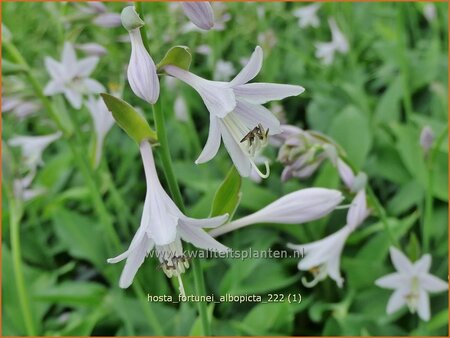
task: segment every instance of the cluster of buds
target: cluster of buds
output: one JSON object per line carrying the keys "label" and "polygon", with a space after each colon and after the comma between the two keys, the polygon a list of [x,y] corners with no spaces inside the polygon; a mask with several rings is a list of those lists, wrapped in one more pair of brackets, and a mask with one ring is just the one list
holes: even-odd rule
{"label": "cluster of buds", "polygon": [[336,164],[338,157],[338,146],[330,139],[324,135],[314,131],[306,131],[294,126],[284,125],[281,127],[283,131],[280,135],[277,135],[280,147],[278,155],[278,159],[285,167],[282,173],[282,181],[286,181],[292,177],[307,178],[313,174],[326,159],[331,160],[333,164]]}

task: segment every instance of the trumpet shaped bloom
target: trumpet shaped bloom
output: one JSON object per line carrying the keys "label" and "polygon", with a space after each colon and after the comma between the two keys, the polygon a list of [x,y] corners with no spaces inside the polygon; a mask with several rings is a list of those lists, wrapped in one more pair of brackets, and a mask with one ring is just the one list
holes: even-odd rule
{"label": "trumpet shaped bloom", "polygon": [[182,4],[183,10],[185,14],[193,24],[200,28],[204,30],[210,30],[214,25],[214,13],[210,3],[208,2],[183,2]]}
{"label": "trumpet shaped bloom", "polygon": [[267,177],[269,170],[268,162],[265,163],[266,173],[262,173],[256,165],[254,159],[268,143],[268,136],[280,133],[280,122],[269,110],[261,105],[267,102],[301,94],[304,90],[302,86],[293,85],[266,83],[247,83],[257,75],[262,67],[263,53],[261,47],[257,46],[248,63],[235,78],[229,82],[209,81],[176,66],[170,65],[165,67],[166,73],[177,78],[191,86],[198,92],[210,113],[210,120],[209,135],[205,147],[197,159],[196,164],[207,162],[217,154],[222,139],[228,152],[241,176],[249,177],[252,167],[258,172],[261,177]]}
{"label": "trumpet shaped bloom", "polygon": [[83,95],[96,94],[105,90],[102,84],[95,80],[88,77],[94,70],[99,60],[98,57],[88,57],[77,61],[77,59],[74,47],[71,43],[67,42],[64,45],[61,63],[50,57],[45,57],[45,66],[52,79],[46,86],[44,90],[45,95],[50,96],[63,93],[73,108],[79,109],[82,105],[83,99]]}
{"label": "trumpet shaped bloom", "polygon": [[92,117],[96,134],[95,155],[95,166],[99,166],[104,140],[107,134],[113,125],[114,121],[112,115],[101,98],[95,99],[90,96],[86,104],[86,105]]}
{"label": "trumpet shaped bloom", "polygon": [[321,188],[307,188],[286,195],[280,198],[258,211],[252,214],[226,224],[209,232],[212,236],[218,236],[223,234],[246,226],[251,224],[266,223],[299,224],[315,220],[325,216],[335,209],[343,199],[341,192],[336,190]]}
{"label": "trumpet shaped bloom", "polygon": [[395,290],[390,298],[388,302],[386,312],[390,314],[407,305],[411,313],[417,312],[420,318],[425,321],[430,320],[430,310],[429,297],[428,293],[441,292],[448,289],[448,283],[429,273],[431,265],[431,255],[427,254],[423,255],[420,259],[413,263],[398,249],[391,247],[390,252],[391,260],[397,271],[375,280],[375,284],[380,287]]}
{"label": "trumpet shaped bloom", "polygon": [[15,136],[11,138],[7,143],[11,146],[17,146],[21,148],[21,152],[24,163],[29,169],[32,173],[38,166],[43,164],[42,155],[44,151],[50,144],[62,136],[62,132],[58,132],[49,135],[41,136]]}
{"label": "trumpet shaped bloom", "polygon": [[167,277],[179,277],[189,266],[188,261],[183,254],[182,244],[181,240],[191,243],[197,247],[202,249],[226,253],[229,249],[214,239],[202,229],[217,227],[227,220],[228,215],[224,215],[205,219],[193,219],[184,215],[165,192],[158,178],[153,157],[151,146],[148,141],[143,141],[140,145],[140,150],[144,166],[147,186],[147,193],[145,199],[143,212],[140,225],[128,249],[120,255],[114,258],[108,259],[108,263],[116,263],[126,259],[126,263],[120,278],[119,285],[123,289],[131,285],[135,275],[150,251],[155,248],[156,254]]}
{"label": "trumpet shaped bloom", "polygon": [[320,21],[317,15],[317,11],[318,11],[321,5],[320,3],[313,3],[313,4],[301,7],[297,9],[292,14],[298,18],[298,24],[300,28],[305,28],[310,26],[315,28],[319,27],[320,23]]}
{"label": "trumpet shaped bloom", "polygon": [[346,241],[349,235],[362,223],[369,213],[367,208],[365,191],[361,190],[354,199],[347,215],[347,224],[336,232],[320,240],[310,243],[301,245],[289,244],[287,246],[292,249],[304,253],[305,257],[302,258],[298,264],[298,270],[309,271],[314,275],[313,281],[307,282],[304,277],[302,281],[305,286],[312,287],[329,276],[337,283],[338,287],[342,287],[344,280],[340,273],[340,259]]}
{"label": "trumpet shaped bloom", "polygon": [[322,60],[323,64],[328,65],[333,62],[335,53],[339,51],[342,55],[349,51],[349,45],[348,41],[339,28],[334,18],[329,18],[329,25],[331,32],[332,36],[332,40],[329,42],[320,42],[316,43],[316,57]]}

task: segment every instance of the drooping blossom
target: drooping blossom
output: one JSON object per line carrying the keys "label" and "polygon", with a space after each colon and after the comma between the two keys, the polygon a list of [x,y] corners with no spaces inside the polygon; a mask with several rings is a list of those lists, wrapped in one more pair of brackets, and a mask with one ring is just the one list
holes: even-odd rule
{"label": "drooping blossom", "polygon": [[[159,81],[156,70],[156,65],[145,47],[142,40],[140,29],[145,23],[140,19],[133,6],[127,6],[122,12],[122,22],[124,23],[124,27],[128,30],[130,38],[132,51],[131,52],[130,60],[127,71],[128,81],[135,95],[148,102],[153,105],[158,100],[160,89]],[[128,23],[135,21],[131,25]]]}
{"label": "drooping blossom", "polygon": [[308,287],[312,287],[329,276],[337,283],[338,287],[342,287],[344,280],[340,273],[340,261],[342,252],[346,241],[348,237],[364,220],[370,214],[366,202],[366,195],[363,189],[354,198],[347,214],[347,224],[339,230],[332,234],[320,240],[306,244],[288,244],[287,246],[304,254],[304,256],[299,262],[297,266],[299,270],[312,272],[314,279],[308,282],[304,277],[302,280],[303,284]]}
{"label": "drooping blossom", "polygon": [[36,113],[42,108],[41,104],[31,99],[27,99],[20,96],[19,95],[5,96],[2,95],[2,113],[10,113],[16,117],[20,120],[27,118],[27,117]]}
{"label": "drooping blossom", "polygon": [[48,96],[53,96],[62,92],[71,105],[71,106],[77,109],[81,108],[83,100],[83,95],[97,94],[106,90],[99,82],[89,77],[94,70],[99,60],[98,58],[93,56],[78,60],[75,53],[74,47],[69,41],[64,44],[61,63],[50,57],[45,57],[45,66],[52,79],[46,86],[43,93]]}
{"label": "drooping blossom", "polygon": [[315,44],[316,48],[316,57],[322,60],[323,64],[328,65],[333,62],[335,53],[338,52],[342,54],[346,54],[349,50],[349,45],[348,41],[339,28],[333,17],[328,20],[332,36],[332,40],[329,42],[319,42]]}
{"label": "drooping blossom", "polygon": [[175,277],[180,279],[180,275],[190,266],[183,252],[181,239],[202,249],[226,253],[229,249],[210,236],[203,228],[214,228],[226,221],[228,215],[202,219],[195,219],[185,216],[174,203],[161,186],[156,170],[151,147],[149,141],[144,141],[139,145],[146,177],[147,191],[140,225],[128,249],[120,255],[114,258],[108,259],[108,263],[115,263],[127,259],[118,284],[122,289],[130,286],[138,270],[151,250],[154,249],[161,264],[162,269],[168,278]]}
{"label": "drooping blossom", "polygon": [[281,84],[263,83],[247,83],[257,75],[262,67],[263,53],[261,47],[257,46],[248,63],[234,79],[229,82],[220,82],[207,80],[185,70],[172,65],[164,66],[166,73],[179,79],[193,87],[199,94],[210,113],[210,124],[208,140],[202,152],[196,161],[197,164],[207,162],[215,156],[220,146],[221,137],[241,177],[249,177],[252,166],[263,177],[267,177],[269,172],[268,162],[266,162],[266,174],[262,173],[254,163],[254,159],[267,144],[268,135],[280,134],[280,123],[272,113],[261,105],[267,102],[301,94],[305,90],[301,86]]}
{"label": "drooping blossom", "polygon": [[324,217],[336,208],[343,199],[341,192],[333,189],[317,188],[308,188],[293,192],[282,197],[258,211],[254,213],[231,222],[209,232],[213,236],[218,236],[252,224],[265,223],[299,224],[309,222]]}
{"label": "drooping blossom", "polygon": [[297,17],[298,19],[298,24],[300,28],[305,28],[310,26],[315,28],[319,27],[320,23],[320,21],[317,15],[317,12],[320,8],[321,4],[319,3],[314,3],[309,5],[298,8],[293,11],[293,15]]}
{"label": "drooping blossom", "polygon": [[214,15],[213,10],[209,2],[182,2],[183,11],[188,18],[193,23],[198,27],[204,30],[210,30],[214,25]]}
{"label": "drooping blossom", "polygon": [[448,289],[448,283],[429,273],[432,259],[430,254],[423,255],[420,259],[413,263],[399,250],[394,247],[390,247],[390,253],[391,261],[397,271],[375,280],[375,284],[380,287],[394,290],[387,304],[387,314],[392,314],[404,306],[407,305],[411,313],[417,313],[422,320],[427,321],[430,319],[430,314],[429,293],[433,293],[442,292]]}
{"label": "drooping blossom", "polygon": [[113,125],[114,121],[112,115],[101,98],[95,99],[91,96],[86,103],[86,106],[92,117],[96,136],[95,151],[95,164],[96,168],[99,165],[101,157],[104,140],[107,134]]}
{"label": "drooping blossom", "polygon": [[50,144],[62,136],[62,132],[57,132],[49,135],[41,136],[15,136],[11,138],[8,142],[9,145],[15,147],[21,147],[21,155],[24,163],[30,171],[34,171],[39,165],[43,165],[42,155],[44,151]]}

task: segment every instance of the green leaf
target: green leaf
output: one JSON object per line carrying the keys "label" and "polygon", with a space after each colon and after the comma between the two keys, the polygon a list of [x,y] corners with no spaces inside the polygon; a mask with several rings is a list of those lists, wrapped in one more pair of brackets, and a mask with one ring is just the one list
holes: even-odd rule
{"label": "green leaf", "polygon": [[85,305],[94,306],[98,305],[103,297],[106,293],[106,290],[104,286],[100,284],[92,282],[76,281],[67,281],[60,284],[37,293],[34,298],[38,301],[45,301],[51,303],[64,304],[62,305],[70,306]]}
{"label": "green leaf", "polygon": [[214,197],[210,214],[211,217],[222,215],[228,213],[230,218],[231,218],[239,204],[241,196],[240,190],[242,181],[241,177],[234,166],[229,170],[229,171],[223,182],[221,184],[216,192]]}
{"label": "green leaf", "polygon": [[397,77],[389,86],[383,94],[380,99],[374,113],[375,121],[380,122],[386,123],[392,121],[399,121],[400,117],[400,104],[402,96],[402,85],[401,76],[397,76]]}
{"label": "green leaf", "polygon": [[123,100],[106,93],[100,94],[109,110],[118,124],[133,140],[139,144],[144,140],[147,139],[152,143],[157,142],[157,135],[151,128],[143,116],[136,111],[133,107]]}
{"label": "green leaf", "polygon": [[352,163],[359,169],[364,163],[372,145],[372,134],[369,122],[365,114],[359,111],[355,107],[351,106],[345,109],[335,117],[330,127],[329,135],[339,144],[343,147]]}
{"label": "green leaf", "polygon": [[9,76],[10,75],[16,75],[16,74],[25,72],[27,70],[23,65],[19,65],[10,61],[3,59],[2,60],[2,71],[3,75]]}
{"label": "green leaf", "polygon": [[169,65],[173,65],[185,70],[189,70],[190,64],[191,64],[192,56],[190,52],[188,47],[184,46],[175,46],[170,48],[162,60],[158,63],[157,68],[158,71],[161,71],[163,67]]}
{"label": "green leaf", "polygon": [[415,233],[411,233],[409,239],[408,246],[407,244],[406,252],[410,260],[414,262],[420,258],[421,254],[421,247],[418,239]]}

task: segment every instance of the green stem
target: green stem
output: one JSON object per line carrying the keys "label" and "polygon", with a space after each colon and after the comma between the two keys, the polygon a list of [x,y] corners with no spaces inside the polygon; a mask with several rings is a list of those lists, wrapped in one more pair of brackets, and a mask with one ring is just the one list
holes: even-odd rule
{"label": "green stem", "polygon": [[[143,40],[142,38],[144,46],[149,53],[150,51],[150,50],[148,42],[148,36],[147,32],[146,25],[145,25],[140,28],[141,32],[142,30]],[[145,21],[143,15],[143,3],[141,2],[135,2],[135,7],[137,12],[140,16],[143,21]]]}
{"label": "green stem", "polygon": [[9,205],[10,231],[10,237],[12,254],[14,277],[16,281],[17,291],[18,296],[23,319],[25,323],[26,332],[28,336],[36,336],[36,330],[34,326],[32,315],[26,290],[23,271],[22,267],[21,254],[20,229],[19,228],[22,212],[21,207],[17,205],[13,194],[10,194],[9,199],[10,207]]}
{"label": "green stem", "polygon": [[438,137],[434,145],[431,149],[428,157],[427,164],[427,186],[425,200],[424,216],[422,226],[423,248],[424,252],[428,252],[429,249],[431,230],[433,226],[433,196],[434,174],[434,165],[435,159],[443,141],[445,140],[448,130],[448,125],[441,133]]}
{"label": "green stem", "polygon": [[[161,107],[162,98],[160,96],[158,103],[152,105],[158,140],[160,144],[159,152],[161,161],[163,165],[168,186],[174,201],[184,214],[185,210],[183,200],[175,175],[171,159],[167,137],[163,113]],[[194,282],[197,295],[205,295],[206,292],[203,273],[200,261],[194,259],[192,262],[192,268],[194,275]],[[198,309],[202,324],[203,332],[203,336],[211,336],[210,323],[208,317],[206,302],[198,302]]]}
{"label": "green stem", "polygon": [[399,247],[399,244],[391,229],[388,218],[387,219],[387,214],[385,210],[381,204],[370,186],[368,184],[367,189],[368,195],[374,206],[382,223],[392,245]]}

